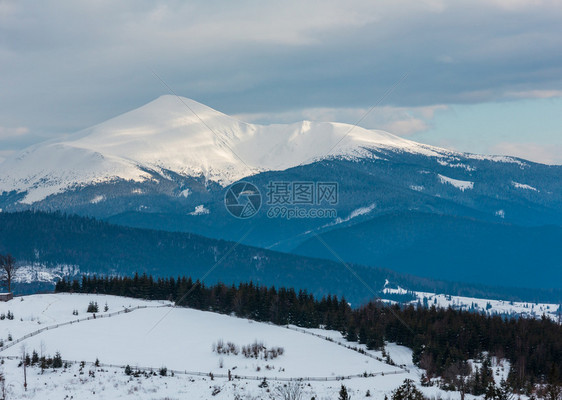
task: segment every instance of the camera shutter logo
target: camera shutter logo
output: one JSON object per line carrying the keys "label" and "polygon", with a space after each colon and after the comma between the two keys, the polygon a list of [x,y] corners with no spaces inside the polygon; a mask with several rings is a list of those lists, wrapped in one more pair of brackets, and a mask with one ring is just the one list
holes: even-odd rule
{"label": "camera shutter logo", "polygon": [[260,209],[262,200],[260,192],[256,186],[247,182],[237,182],[228,188],[225,194],[224,203],[226,208],[230,214],[237,218],[244,219],[253,217]]}

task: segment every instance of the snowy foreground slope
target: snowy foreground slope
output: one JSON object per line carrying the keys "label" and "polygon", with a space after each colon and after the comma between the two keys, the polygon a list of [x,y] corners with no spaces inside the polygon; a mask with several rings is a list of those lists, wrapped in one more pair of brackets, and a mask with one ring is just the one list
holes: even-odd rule
{"label": "snowy foreground slope", "polygon": [[[95,399],[140,398],[145,399],[188,399],[280,398],[274,394],[277,387],[297,381],[304,393],[303,398],[336,398],[342,382],[351,390],[354,399],[363,398],[368,389],[375,399],[381,399],[408,378],[418,382],[422,371],[412,365],[410,349],[388,343],[387,351],[398,366],[393,366],[379,360],[381,352],[360,353],[350,348],[338,332],[319,330],[302,330],[295,327],[281,327],[213,313],[181,308],[171,308],[166,303],[145,301],[113,296],[65,294],[47,294],[21,297],[0,305],[0,314],[14,313],[14,320],[0,320],[0,337],[5,344],[0,354],[4,362],[2,366],[10,398],[49,399],[62,398]],[[266,347],[283,347],[283,354],[271,360],[247,358],[242,355],[218,355],[211,348],[220,339],[242,346],[261,340]],[[28,390],[23,392],[23,369],[18,367],[23,345],[30,354],[34,350],[51,356],[60,351],[63,359],[72,362],[68,367],[43,372],[37,367],[27,368]],[[95,318],[56,327],[69,321],[91,317],[85,310],[91,301],[97,302],[101,311]],[[124,372],[125,365],[146,371],[155,370],[155,375],[128,376]],[[25,335],[47,326],[52,328],[12,345]],[[438,388],[421,388],[428,396],[444,395]],[[167,368],[168,376],[159,376],[158,371],[163,367]],[[447,392],[446,397],[458,398],[457,393]],[[227,377],[229,369],[234,377],[230,382]],[[107,314],[128,310],[110,317]],[[93,364],[98,358],[100,366]],[[261,384],[265,376],[267,385]]]}

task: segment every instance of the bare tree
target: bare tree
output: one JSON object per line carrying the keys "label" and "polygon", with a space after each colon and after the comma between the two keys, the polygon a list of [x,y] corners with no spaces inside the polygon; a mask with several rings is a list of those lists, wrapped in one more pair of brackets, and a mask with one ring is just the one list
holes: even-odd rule
{"label": "bare tree", "polygon": [[15,275],[17,268],[14,258],[10,254],[4,255],[0,254],[0,279],[6,284],[8,292],[11,292],[11,287],[12,281]]}
{"label": "bare tree", "polygon": [[7,398],[5,377],[2,371],[0,371],[0,399],[2,400],[6,400]]}
{"label": "bare tree", "polygon": [[27,352],[26,351],[26,347],[25,343],[21,345],[22,355],[22,361],[24,380],[24,388],[26,392],[27,390],[27,379],[26,368],[27,364],[26,363],[27,360],[26,359]]}
{"label": "bare tree", "polygon": [[466,362],[457,362],[450,365],[444,372],[444,376],[447,380],[453,384],[460,393],[461,397],[461,400],[465,400],[465,395],[468,390],[469,378],[472,372],[470,365]]}
{"label": "bare tree", "polygon": [[282,386],[276,387],[276,394],[280,399],[285,400],[301,400],[303,395],[301,387],[299,383],[295,382],[290,382]]}

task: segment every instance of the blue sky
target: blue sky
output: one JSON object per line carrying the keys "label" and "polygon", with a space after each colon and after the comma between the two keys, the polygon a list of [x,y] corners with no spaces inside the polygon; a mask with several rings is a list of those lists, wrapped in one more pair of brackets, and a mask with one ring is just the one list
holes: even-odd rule
{"label": "blue sky", "polygon": [[437,111],[427,130],[415,132],[410,139],[425,143],[430,143],[450,148],[476,153],[508,154],[542,162],[557,164],[562,164],[562,97],[542,99],[527,99],[507,102],[481,103],[470,105],[450,105],[445,109]]}
{"label": "blue sky", "polygon": [[84,128],[147,103],[168,91],[152,74],[152,69],[178,93],[250,122],[271,123],[310,119],[356,123],[404,73],[408,77],[360,124],[366,128],[384,129],[417,141],[472,152],[516,155],[536,161],[562,164],[562,5],[556,1],[527,0],[389,1],[288,1],[277,3],[253,1],[151,1],[137,0],[82,2],[67,0],[34,2],[25,0],[0,0],[0,160],[34,143]]}

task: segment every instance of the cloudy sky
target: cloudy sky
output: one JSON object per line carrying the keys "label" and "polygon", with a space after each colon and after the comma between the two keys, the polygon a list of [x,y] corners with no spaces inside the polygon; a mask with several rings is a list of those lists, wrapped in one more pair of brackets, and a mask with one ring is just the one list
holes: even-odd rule
{"label": "cloudy sky", "polygon": [[361,123],[363,127],[381,129],[418,141],[471,152],[516,155],[536,161],[562,164],[562,4],[557,1],[524,0],[328,1],[144,1],[138,0],[77,2],[73,0],[46,1],[0,0],[0,160],[31,144],[85,128],[149,102],[168,91],[151,71],[161,77],[175,92],[245,120],[262,123],[291,122],[304,119],[355,123],[374,105],[380,103]]}

